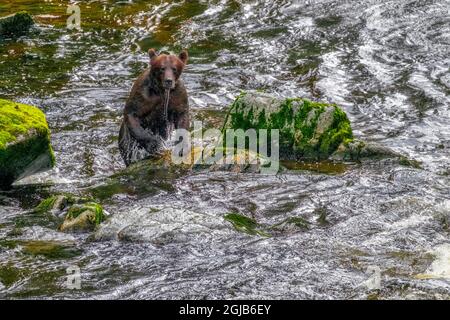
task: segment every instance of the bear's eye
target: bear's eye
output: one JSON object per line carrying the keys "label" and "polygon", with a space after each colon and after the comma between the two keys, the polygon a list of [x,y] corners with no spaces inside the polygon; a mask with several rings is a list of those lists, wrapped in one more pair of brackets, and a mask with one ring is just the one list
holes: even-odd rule
{"label": "bear's eye", "polygon": [[160,69],[163,73],[165,71],[165,67],[163,67]]}
{"label": "bear's eye", "polygon": [[176,68],[172,68],[173,73],[177,73],[177,69]]}

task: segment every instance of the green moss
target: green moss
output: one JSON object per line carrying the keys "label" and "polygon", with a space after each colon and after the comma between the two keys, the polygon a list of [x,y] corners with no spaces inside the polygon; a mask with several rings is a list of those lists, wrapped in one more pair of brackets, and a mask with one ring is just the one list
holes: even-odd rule
{"label": "green moss", "polygon": [[399,163],[400,165],[414,168],[418,169],[422,169],[421,163],[419,161],[411,159],[406,158],[408,157],[401,156],[399,160]]}
{"label": "green moss", "polygon": [[12,249],[16,248],[18,244],[17,240],[11,240],[4,239],[0,240],[0,246],[3,247],[10,249]]}
{"label": "green moss", "polygon": [[319,160],[328,158],[342,143],[348,143],[352,141],[353,137],[350,123],[344,111],[335,105],[315,102],[300,98],[292,98],[281,100],[275,99],[261,93],[241,93],[231,106],[222,131],[228,128],[245,130],[252,129],[279,129],[280,152],[282,159],[304,159]]}
{"label": "green moss", "polygon": [[231,213],[224,216],[224,220],[231,222],[235,229],[240,232],[246,233],[252,235],[258,235],[262,236],[269,237],[270,235],[258,229],[259,225],[255,220],[239,214],[235,213]]}
{"label": "green moss", "polygon": [[93,215],[88,215],[90,223],[96,226],[98,225],[105,220],[105,215],[104,215],[102,206],[96,203],[92,202],[85,204],[81,206],[74,206],[70,208],[67,214],[66,219],[73,220],[77,218],[83,213],[87,211],[89,211],[93,213]]}
{"label": "green moss", "polygon": [[[32,170],[31,174],[44,168],[54,167],[55,159],[50,143],[50,133],[44,113],[39,109],[35,107],[6,100],[0,99],[0,187],[8,186],[28,170]],[[30,165],[38,160],[40,165],[35,165],[35,168],[30,169]],[[45,156],[45,158],[40,157]]]}
{"label": "green moss", "polygon": [[314,162],[307,161],[307,162],[303,161],[283,160],[285,161],[280,161],[281,165],[285,168],[289,170],[311,171],[331,175],[337,175],[345,173],[349,167],[346,163],[326,160]]}
{"label": "green moss", "polygon": [[20,35],[29,30],[29,29],[34,23],[33,19],[32,19],[31,15],[26,12],[22,11],[12,15],[0,18],[0,35],[12,36],[16,36]]}
{"label": "green moss", "polygon": [[65,245],[57,242],[51,241],[28,241],[20,243],[23,247],[23,252],[34,256],[42,256],[48,259],[67,259],[75,257],[80,255],[82,251],[74,247],[69,245]]}
{"label": "green moss", "polygon": [[19,280],[23,277],[23,273],[21,269],[17,268],[10,263],[5,265],[0,265],[0,281],[4,286],[9,287]]}
{"label": "green moss", "polygon": [[[92,201],[92,199],[88,197],[78,197],[72,194],[68,193],[63,193],[59,194],[53,195],[43,200],[33,209],[32,213],[47,213],[54,209],[62,210],[67,207],[71,206],[75,204],[80,204]],[[55,206],[59,206],[56,209]]]}
{"label": "green moss", "polygon": [[49,135],[49,130],[44,113],[38,108],[6,100],[0,99],[0,150],[5,149],[7,144],[15,141],[20,136],[28,134],[30,130],[34,130],[43,135]]}
{"label": "green moss", "polygon": [[57,196],[51,196],[41,201],[39,204],[33,211],[37,213],[44,213],[48,212],[53,209]]}

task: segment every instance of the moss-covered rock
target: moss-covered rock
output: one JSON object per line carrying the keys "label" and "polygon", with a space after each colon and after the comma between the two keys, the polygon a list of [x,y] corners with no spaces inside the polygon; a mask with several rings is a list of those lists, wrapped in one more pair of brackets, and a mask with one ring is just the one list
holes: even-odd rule
{"label": "moss-covered rock", "polygon": [[60,231],[67,232],[82,232],[93,231],[99,224],[105,220],[105,217],[102,206],[94,202],[90,202],[82,205],[76,205],[71,207],[68,211],[66,215],[65,219],[63,223],[60,227]]}
{"label": "moss-covered rock", "polygon": [[10,186],[13,182],[17,180],[35,173],[47,170],[54,166],[55,160],[52,148],[50,142],[50,131],[44,113],[36,107],[0,99],[0,188],[5,188]]}
{"label": "moss-covered rock", "polygon": [[33,209],[32,213],[38,213],[42,214],[47,213],[55,213],[55,215],[63,211],[71,206],[75,204],[82,204],[87,202],[91,202],[92,200],[91,198],[83,197],[79,197],[69,193],[59,194],[53,195],[43,200]]}
{"label": "moss-covered rock", "polygon": [[22,34],[29,30],[34,23],[33,19],[29,13],[22,11],[24,12],[20,12],[4,17],[0,17],[0,36],[17,36]]}
{"label": "moss-covered rock", "polygon": [[61,195],[53,195],[41,201],[37,207],[33,210],[33,212],[38,213],[45,213],[50,212],[54,210],[62,210],[66,207],[68,203],[68,199],[65,196]]}
{"label": "moss-covered rock", "polygon": [[223,129],[240,129],[244,130],[251,129],[279,129],[279,135],[280,159],[307,159],[316,160],[327,159],[341,145],[352,141],[353,137],[350,123],[344,111],[335,105],[315,102],[300,98],[278,99],[264,93],[256,92],[248,92],[240,95],[235,101],[231,107]]}
{"label": "moss-covered rock", "polygon": [[304,231],[309,229],[311,223],[304,218],[300,217],[290,217],[280,222],[273,225],[263,224],[258,223],[256,220],[240,214],[236,213],[229,213],[224,216],[224,219],[232,224],[237,231],[251,235],[257,235],[265,237],[269,237],[276,236],[282,234],[297,232],[300,230]]}
{"label": "moss-covered rock", "polygon": [[253,219],[240,214],[234,213],[229,213],[224,216],[224,219],[232,224],[237,231],[245,233],[252,235],[258,235],[262,236],[269,237],[270,235],[261,230],[261,226]]}
{"label": "moss-covered rock", "polygon": [[22,252],[35,256],[43,256],[49,259],[66,259],[71,258],[80,255],[82,251],[73,246],[73,244],[55,241],[50,241],[32,240],[30,241],[19,241],[18,245],[19,244],[22,248]]}
{"label": "moss-covered rock", "polygon": [[222,130],[224,134],[227,129],[241,130],[256,129],[279,129],[279,142],[280,160],[292,160],[319,161],[328,159],[334,161],[349,161],[392,159],[398,164],[416,168],[420,168],[420,164],[396,152],[389,148],[373,142],[365,142],[354,138],[349,119],[343,110],[334,104],[319,103],[300,98],[277,99],[267,94],[259,92],[243,92],[234,102],[230,108]]}

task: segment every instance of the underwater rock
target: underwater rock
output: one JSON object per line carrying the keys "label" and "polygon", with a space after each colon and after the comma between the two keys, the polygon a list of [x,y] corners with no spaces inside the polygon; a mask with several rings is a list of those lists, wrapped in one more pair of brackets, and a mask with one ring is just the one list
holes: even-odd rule
{"label": "underwater rock", "polygon": [[373,142],[364,142],[353,137],[350,121],[344,111],[336,105],[309,101],[308,99],[297,98],[279,99],[265,93],[251,91],[241,94],[234,102],[230,108],[223,127],[223,132],[227,129],[240,129],[244,130],[251,129],[279,129],[280,160],[293,160],[318,161],[328,159],[338,161],[357,161],[365,159],[382,159],[389,158],[396,159],[399,164],[419,168],[420,166],[418,162],[407,158],[389,148]]}
{"label": "underwater rock", "polygon": [[272,237],[272,236],[295,232],[308,230],[311,223],[304,218],[300,217],[290,217],[278,223],[271,225],[258,223],[255,219],[242,215],[238,213],[229,213],[224,216],[224,219],[232,224],[236,231],[250,235],[255,235],[265,237]]}
{"label": "underwater rock", "polygon": [[50,213],[56,216],[61,216],[65,210],[69,208],[75,204],[82,204],[87,202],[91,202],[93,200],[90,198],[82,197],[78,197],[74,195],[67,193],[61,194],[56,194],[49,197],[41,201],[32,211],[33,213],[37,213],[41,214]]}
{"label": "underwater rock", "polygon": [[201,241],[205,241],[209,237],[214,238],[221,237],[221,235],[230,234],[230,229],[222,217],[211,214],[199,213],[184,209],[165,207],[166,208],[154,209],[137,208],[126,212],[117,213],[111,216],[108,221],[102,224],[95,234],[95,240],[108,240],[115,239],[123,241],[142,242],[148,242],[157,245],[184,242],[197,238]]}
{"label": "underwater rock", "polygon": [[15,181],[33,174],[50,169],[54,166],[55,160],[52,148],[50,142],[50,131],[44,113],[36,107],[0,99],[0,188],[7,188]]}
{"label": "underwater rock", "polygon": [[0,36],[18,36],[28,31],[30,27],[34,25],[34,22],[30,14],[26,12],[20,12],[4,17],[0,17]]}
{"label": "underwater rock", "polygon": [[226,221],[230,222],[237,231],[251,235],[258,235],[262,236],[269,237],[270,235],[263,231],[261,226],[253,219],[237,213],[230,213],[224,216],[224,218]]}
{"label": "underwater rock", "polygon": [[104,221],[105,217],[102,206],[96,203],[91,202],[81,205],[75,205],[70,208],[67,213],[64,221],[58,230],[65,232],[85,232],[92,231]]}
{"label": "underwater rock", "polygon": [[[264,169],[268,168],[273,164],[269,159],[255,154],[248,150],[241,150],[235,154],[233,149],[229,154],[226,148],[218,147],[215,151],[224,155],[214,163],[213,159],[209,160],[211,156],[210,150],[203,150],[199,148],[192,148],[191,159],[180,163],[172,160],[172,152],[168,150],[160,156],[134,163],[123,170],[113,175],[102,183],[93,187],[89,191],[93,197],[101,201],[112,197],[117,194],[144,195],[156,194],[160,191],[174,191],[173,183],[176,179],[197,170],[220,171],[225,171],[239,173],[257,173]],[[253,163],[245,160],[254,159]]]}

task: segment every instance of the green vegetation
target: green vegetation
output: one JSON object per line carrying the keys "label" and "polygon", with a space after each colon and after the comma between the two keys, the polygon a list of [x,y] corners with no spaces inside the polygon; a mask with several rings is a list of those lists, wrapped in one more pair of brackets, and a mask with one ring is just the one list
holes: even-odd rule
{"label": "green vegetation", "polygon": [[246,233],[252,235],[257,235],[269,237],[270,235],[258,229],[259,225],[255,220],[239,214],[235,213],[231,213],[224,216],[224,220],[231,222],[235,229],[240,232]]}
{"label": "green vegetation", "polygon": [[31,15],[24,11],[4,17],[0,17],[0,36],[18,36],[29,30],[29,29],[34,23],[33,19],[32,19]]}
{"label": "green vegetation", "polygon": [[237,231],[251,235],[257,235],[265,237],[270,237],[277,234],[284,232],[295,232],[299,230],[308,230],[311,223],[304,218],[300,217],[290,217],[278,223],[271,225],[265,225],[259,224],[256,220],[240,214],[236,213],[229,213],[224,216],[224,219],[232,224]]}
{"label": "green vegetation", "polygon": [[350,123],[345,113],[338,106],[310,101],[306,99],[298,98],[279,100],[265,94],[253,93],[242,93],[235,101],[231,107],[223,129],[240,129],[244,130],[251,129],[279,129],[280,145],[280,158],[293,160],[298,159],[317,160],[326,159],[336,151],[341,144],[347,144],[353,140]]}
{"label": "green vegetation", "polygon": [[0,187],[7,187],[17,179],[43,170],[48,169],[54,166],[55,160],[52,148],[50,144],[50,131],[48,127],[44,113],[36,107],[0,99]]}
{"label": "green vegetation", "polygon": [[95,229],[99,224],[105,220],[105,217],[102,206],[94,202],[90,202],[82,205],[75,205],[71,207],[66,215],[65,219],[63,223],[60,227],[60,231],[69,232],[82,232],[91,231]]}

